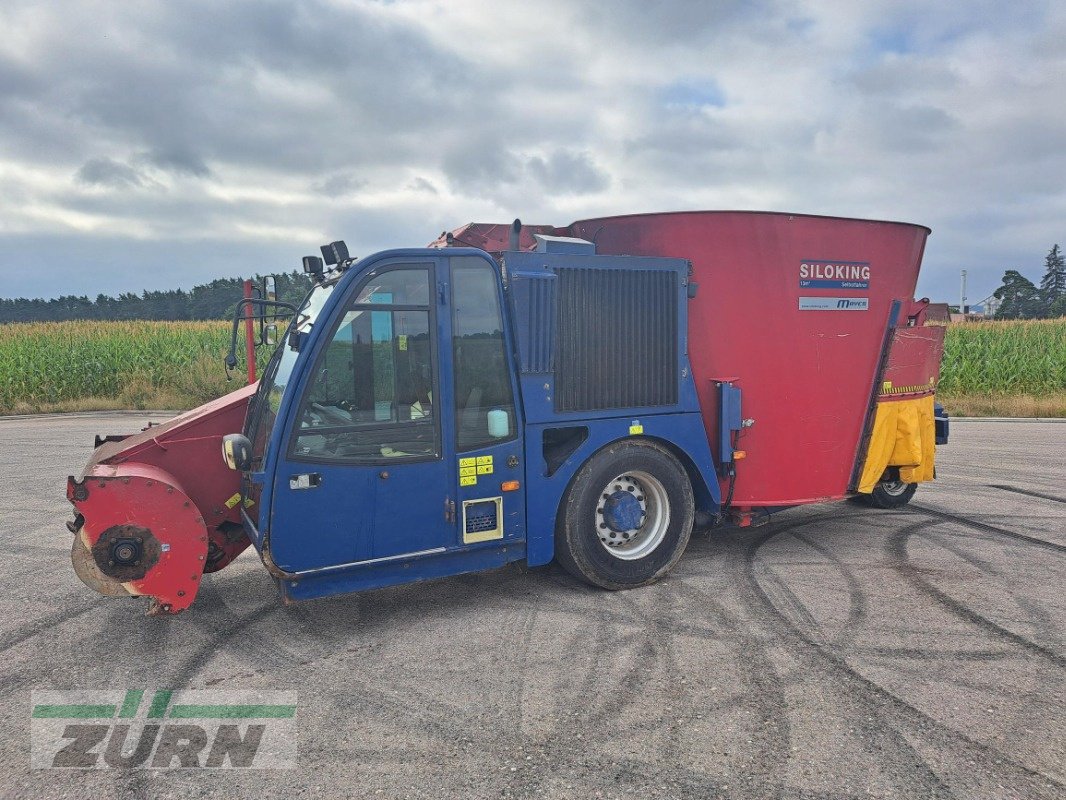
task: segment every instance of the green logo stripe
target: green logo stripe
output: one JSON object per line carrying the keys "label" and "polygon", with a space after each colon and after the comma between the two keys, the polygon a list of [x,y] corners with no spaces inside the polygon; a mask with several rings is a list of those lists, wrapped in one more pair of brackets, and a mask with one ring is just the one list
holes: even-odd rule
{"label": "green logo stripe", "polygon": [[296,705],[173,705],[170,710],[169,718],[210,718],[214,719],[229,718],[291,718],[295,716]]}
{"label": "green logo stripe", "polygon": [[147,715],[150,718],[161,718],[165,716],[166,709],[171,699],[172,691],[168,690],[160,690],[155,692]]}
{"label": "green logo stripe", "polygon": [[32,718],[109,718],[114,716],[116,709],[116,705],[38,705],[33,708]]}
{"label": "green logo stripe", "polygon": [[124,718],[130,718],[135,717],[141,703],[144,692],[141,690],[129,690],[126,694],[123,704],[119,713],[119,717]]}

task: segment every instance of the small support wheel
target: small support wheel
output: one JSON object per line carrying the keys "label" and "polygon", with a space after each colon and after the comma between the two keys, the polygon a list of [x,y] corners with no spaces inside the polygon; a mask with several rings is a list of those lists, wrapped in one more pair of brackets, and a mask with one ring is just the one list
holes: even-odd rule
{"label": "small support wheel", "polygon": [[683,467],[668,450],[645,440],[627,440],[611,445],[593,456],[576,474],[566,494],[558,516],[556,530],[556,559],[572,574],[593,585],[612,590],[631,588],[654,582],[672,568],[683,553],[689,541],[695,513],[691,482]]}
{"label": "small support wheel", "polygon": [[883,509],[891,509],[903,507],[911,500],[917,488],[917,484],[904,482],[900,479],[898,469],[893,468],[884,474],[881,481],[875,485],[871,493],[859,497],[868,505]]}

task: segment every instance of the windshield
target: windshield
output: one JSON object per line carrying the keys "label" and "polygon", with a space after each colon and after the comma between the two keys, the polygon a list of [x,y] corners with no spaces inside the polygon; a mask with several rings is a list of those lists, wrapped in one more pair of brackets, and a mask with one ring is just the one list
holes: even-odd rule
{"label": "windshield", "polygon": [[[261,469],[264,455],[281,403],[290,381],[299,352],[289,346],[287,333],[268,363],[250,409],[246,427],[247,434],[253,445],[253,470]],[[315,286],[309,293],[292,323],[301,334],[311,330],[336,285],[334,281],[327,284]]]}

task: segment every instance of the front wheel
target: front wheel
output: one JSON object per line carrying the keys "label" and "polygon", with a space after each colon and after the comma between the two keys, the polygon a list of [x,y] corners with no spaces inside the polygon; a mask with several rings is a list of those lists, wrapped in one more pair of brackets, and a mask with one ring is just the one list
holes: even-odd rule
{"label": "front wheel", "polygon": [[911,500],[917,488],[917,484],[903,482],[900,478],[897,470],[893,469],[883,477],[881,481],[876,484],[869,495],[859,495],[867,504],[877,508],[886,509],[892,509],[904,506]]}
{"label": "front wheel", "polygon": [[565,496],[556,525],[556,558],[570,573],[594,585],[611,590],[632,588],[653,582],[670,570],[684,552],[689,540],[694,518],[694,501],[691,483],[683,467],[669,451],[650,442],[629,440],[614,444],[594,455],[575,476]]}

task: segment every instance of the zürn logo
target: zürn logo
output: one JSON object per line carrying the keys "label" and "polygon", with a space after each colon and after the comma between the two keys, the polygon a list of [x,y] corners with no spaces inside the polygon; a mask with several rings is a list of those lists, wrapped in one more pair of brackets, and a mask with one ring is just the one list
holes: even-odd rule
{"label": "z\u00fcrn logo", "polygon": [[145,690],[104,690],[96,691],[33,691],[31,727],[31,761],[34,768],[117,769],[224,768],[291,768],[295,766],[296,743],[296,692],[221,691],[215,690],[154,691],[148,700]]}

